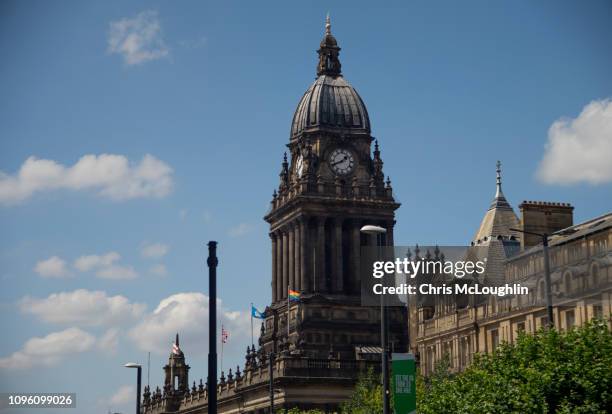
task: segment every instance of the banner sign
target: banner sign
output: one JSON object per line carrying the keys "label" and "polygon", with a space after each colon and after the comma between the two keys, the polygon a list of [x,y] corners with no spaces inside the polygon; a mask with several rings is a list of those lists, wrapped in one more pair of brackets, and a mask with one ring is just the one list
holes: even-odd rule
{"label": "banner sign", "polygon": [[392,379],[391,383],[395,414],[416,414],[416,367],[414,355],[410,353],[392,353]]}

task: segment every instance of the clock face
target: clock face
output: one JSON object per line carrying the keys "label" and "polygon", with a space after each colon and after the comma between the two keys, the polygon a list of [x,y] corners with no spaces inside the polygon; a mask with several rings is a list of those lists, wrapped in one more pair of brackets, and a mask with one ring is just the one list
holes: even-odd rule
{"label": "clock face", "polygon": [[301,177],[303,173],[304,164],[302,155],[299,155],[296,162],[296,170],[297,176],[301,178]]}
{"label": "clock face", "polygon": [[341,175],[345,175],[351,172],[354,168],[355,164],[355,160],[353,154],[348,150],[339,148],[332,151],[329,159],[329,163],[333,171],[337,174]]}

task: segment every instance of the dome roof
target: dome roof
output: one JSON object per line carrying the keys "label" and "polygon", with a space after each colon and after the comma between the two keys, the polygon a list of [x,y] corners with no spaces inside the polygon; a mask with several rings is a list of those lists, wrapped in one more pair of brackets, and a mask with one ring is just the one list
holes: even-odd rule
{"label": "dome roof", "polygon": [[358,93],[341,75],[333,76],[324,74],[319,76],[304,94],[298,105],[294,115],[290,134],[294,136],[310,129],[322,127],[332,128],[349,129],[353,132],[359,132],[370,133],[370,122],[366,107]]}
{"label": "dome roof", "polygon": [[325,32],[318,51],[319,59],[317,67],[317,79],[304,94],[298,105],[293,118],[291,130],[292,137],[315,128],[327,128],[348,130],[352,133],[370,133],[370,123],[366,107],[356,90],[342,77],[339,56],[340,48],[331,32],[331,22],[328,14],[326,21]]}

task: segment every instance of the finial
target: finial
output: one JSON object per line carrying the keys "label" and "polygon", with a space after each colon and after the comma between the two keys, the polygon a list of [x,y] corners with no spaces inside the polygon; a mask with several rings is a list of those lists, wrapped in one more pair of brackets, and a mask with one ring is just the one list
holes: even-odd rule
{"label": "finial", "polygon": [[331,21],[329,12],[328,11],[326,18],[325,31],[326,35],[331,35]]}
{"label": "finial", "polygon": [[179,335],[180,334],[176,333],[176,337],[175,342],[176,346],[179,347]]}
{"label": "finial", "polygon": [[379,140],[375,139],[375,151],[379,151],[379,146],[378,141]]}
{"label": "finial", "polygon": [[283,163],[287,163],[287,152],[284,152]]}
{"label": "finial", "polygon": [[496,164],[496,197],[499,197],[503,195],[502,193],[501,184],[501,162],[498,160]]}

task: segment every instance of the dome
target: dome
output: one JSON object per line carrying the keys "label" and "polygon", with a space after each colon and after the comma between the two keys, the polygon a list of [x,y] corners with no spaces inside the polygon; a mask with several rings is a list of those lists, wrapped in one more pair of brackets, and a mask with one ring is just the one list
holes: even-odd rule
{"label": "dome", "polygon": [[359,132],[370,133],[370,122],[366,107],[356,90],[340,75],[335,76],[323,74],[319,76],[304,94],[298,105],[293,118],[291,133],[294,136],[312,128],[332,128],[349,129],[353,132]]}
{"label": "dome", "polygon": [[331,23],[328,15],[326,22],[325,33],[318,51],[319,59],[317,70],[318,77],[304,94],[298,105],[293,118],[291,130],[292,137],[315,128],[350,130],[349,133],[370,133],[370,123],[366,107],[356,90],[342,77],[339,56],[340,48],[331,32]]}

